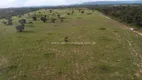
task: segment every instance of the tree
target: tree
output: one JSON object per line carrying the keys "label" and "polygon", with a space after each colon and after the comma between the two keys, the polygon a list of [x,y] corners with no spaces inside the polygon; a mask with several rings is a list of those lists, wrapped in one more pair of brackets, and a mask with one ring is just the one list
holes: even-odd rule
{"label": "tree", "polygon": [[21,25],[16,26],[16,30],[19,32],[22,32],[24,29],[24,25],[21,24]]}
{"label": "tree", "polygon": [[65,42],[68,42],[68,38],[67,35],[64,39]]}
{"label": "tree", "polygon": [[7,22],[5,21],[1,22],[5,25],[7,25]]}
{"label": "tree", "polygon": [[37,19],[34,15],[32,18],[35,22]]}
{"label": "tree", "polygon": [[60,21],[63,22],[65,18],[63,16],[62,18],[61,16]]}
{"label": "tree", "polygon": [[41,17],[41,21],[46,22],[47,21],[46,17]]}
{"label": "tree", "polygon": [[82,15],[84,12],[85,11],[81,11]]}
{"label": "tree", "polygon": [[52,10],[49,10],[50,13],[52,13]]}
{"label": "tree", "polygon": [[57,17],[60,18],[60,14],[58,14]]}
{"label": "tree", "polygon": [[26,24],[26,20],[24,19],[22,19],[18,21],[20,22],[18,23],[22,24]]}
{"label": "tree", "polygon": [[54,22],[58,19],[52,18],[51,21],[52,23],[56,23]]}
{"label": "tree", "polygon": [[67,13],[67,15],[70,15],[70,13]]}
{"label": "tree", "polygon": [[12,20],[13,19],[9,18],[8,19],[7,25],[12,25],[13,23],[12,24]]}
{"label": "tree", "polygon": [[72,10],[72,16],[74,14],[74,10]]}

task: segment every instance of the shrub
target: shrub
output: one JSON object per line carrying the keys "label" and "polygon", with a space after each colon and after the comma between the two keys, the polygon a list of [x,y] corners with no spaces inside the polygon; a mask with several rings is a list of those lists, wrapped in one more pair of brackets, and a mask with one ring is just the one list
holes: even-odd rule
{"label": "shrub", "polygon": [[65,18],[63,16],[62,18],[61,16],[60,21],[63,22]]}
{"label": "shrub", "polygon": [[35,22],[37,19],[34,15],[32,18]]}
{"label": "shrub", "polygon": [[70,13],[67,13],[67,15],[70,15]]}
{"label": "shrub", "polygon": [[49,10],[50,13],[52,13],[52,10]]}
{"label": "shrub", "polygon": [[24,19],[22,19],[20,20],[19,21],[20,24],[25,24],[26,22],[26,20]]}
{"label": "shrub", "polygon": [[87,13],[87,15],[91,15],[93,13]]}
{"label": "shrub", "polygon": [[72,12],[72,16],[74,13],[74,9]]}
{"label": "shrub", "polygon": [[81,11],[82,15],[84,12],[85,11]]}
{"label": "shrub", "polygon": [[12,25],[13,24],[11,20],[10,22],[8,19],[7,25]]}
{"label": "shrub", "polygon": [[8,19],[7,25],[12,25],[13,23],[12,24],[12,20],[13,19],[9,18]]}
{"label": "shrub", "polygon": [[60,18],[60,14],[58,14],[57,17]]}
{"label": "shrub", "polygon": [[47,15],[44,15],[44,17],[47,17]]}
{"label": "shrub", "polygon": [[33,22],[31,21],[27,22],[30,24],[33,24]]}
{"label": "shrub", "polygon": [[51,21],[52,23],[56,23],[54,22],[58,19],[52,18]]}
{"label": "shrub", "polygon": [[46,22],[47,21],[46,17],[41,17],[41,21]]}
{"label": "shrub", "polygon": [[64,39],[65,42],[68,42],[68,38],[67,35]]}
{"label": "shrub", "polygon": [[1,22],[5,25],[8,23],[5,21]]}
{"label": "shrub", "polygon": [[100,30],[106,30],[106,28],[100,28]]}
{"label": "shrub", "polygon": [[16,29],[18,32],[22,32],[24,29],[24,25],[18,25],[17,27],[16,25]]}

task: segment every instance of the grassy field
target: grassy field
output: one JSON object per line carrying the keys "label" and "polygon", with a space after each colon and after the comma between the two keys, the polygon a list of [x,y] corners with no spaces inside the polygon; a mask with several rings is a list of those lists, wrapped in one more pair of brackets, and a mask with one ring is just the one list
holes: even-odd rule
{"label": "grassy field", "polygon": [[[69,12],[69,9],[64,9],[60,10],[54,10],[54,12],[59,12],[63,16],[67,18],[64,22],[60,22],[58,19],[56,23],[44,23],[39,20],[32,22],[35,24],[31,25],[27,24],[24,32],[16,32],[15,25],[18,24],[19,17],[13,17],[14,25],[11,26],[6,26],[0,23],[0,80],[142,80],[142,36],[139,35],[122,27],[121,25],[110,19],[104,16],[100,13],[96,11],[91,15],[87,15],[86,12],[92,12],[86,9],[84,14],[82,14],[77,11],[75,11],[74,15],[66,15],[65,12]],[[70,43],[77,42],[83,42],[81,43],[91,42],[87,44],[68,44],[56,44],[53,42],[64,42],[64,38],[67,36]],[[32,19],[27,17],[27,13],[22,17],[32,21]],[[50,13],[44,10],[39,10],[44,14],[48,14]],[[30,14],[37,13],[38,15],[38,11]]]}

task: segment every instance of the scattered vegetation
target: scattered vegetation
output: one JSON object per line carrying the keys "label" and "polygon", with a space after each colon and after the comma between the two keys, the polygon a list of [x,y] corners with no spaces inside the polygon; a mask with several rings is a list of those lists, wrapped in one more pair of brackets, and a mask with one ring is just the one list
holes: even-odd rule
{"label": "scattered vegetation", "polygon": [[[11,27],[7,27],[8,20],[7,18],[0,20],[3,23],[0,23],[0,66],[0,80],[41,80],[39,79],[46,80],[105,80],[142,80],[141,64],[141,60],[142,61],[140,56],[142,51],[142,37],[133,32],[119,26],[123,26],[117,23],[111,19],[108,19],[99,12],[94,10],[94,6],[88,7],[84,6],[88,8],[75,7],[73,8],[61,9],[65,7],[58,7],[59,9],[55,8],[51,9],[42,8],[41,10],[35,11],[25,14],[19,14],[18,16],[14,16],[10,18],[9,22],[12,22],[12,26],[18,25],[16,29],[19,33],[15,32],[15,27]],[[72,44],[81,44],[79,45],[60,45],[60,41],[65,43],[70,42],[76,42]],[[5,66],[9,66],[7,70],[7,67],[3,72],[2,70]],[[95,7],[98,11],[98,7]],[[88,42],[90,44],[84,44]],[[35,27],[28,27],[33,26]]]}

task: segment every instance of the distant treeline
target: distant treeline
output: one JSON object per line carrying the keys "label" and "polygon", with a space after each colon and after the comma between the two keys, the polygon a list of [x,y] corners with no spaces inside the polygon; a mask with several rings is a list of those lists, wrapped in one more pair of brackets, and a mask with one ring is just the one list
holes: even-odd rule
{"label": "distant treeline", "polygon": [[120,21],[120,22],[124,22],[128,24],[137,26],[138,28],[142,27],[142,5],[116,5],[114,6],[91,6],[93,7],[89,6],[88,8],[94,10],[96,9],[97,10],[108,16],[110,16],[110,17]]}
{"label": "distant treeline", "polygon": [[48,7],[44,6],[46,7],[40,7],[24,8],[14,8],[0,9],[0,19],[3,18],[8,18],[12,16],[22,15],[29,12],[35,11],[41,9],[57,9],[72,8],[87,8],[93,10],[97,10],[108,16],[110,16],[112,18],[119,20],[120,22],[124,22],[131,25],[134,25],[140,28],[141,26],[142,28],[142,5],[134,4],[130,5],[78,5],[64,6]]}
{"label": "distant treeline", "polygon": [[41,8],[7,8],[5,9],[0,9],[0,19],[3,18],[9,18],[13,16],[22,15],[29,12],[35,11]]}

